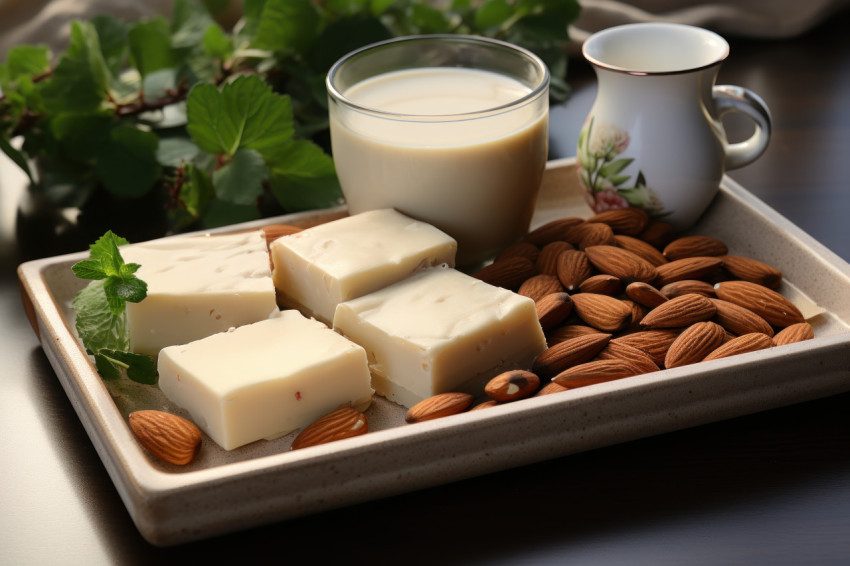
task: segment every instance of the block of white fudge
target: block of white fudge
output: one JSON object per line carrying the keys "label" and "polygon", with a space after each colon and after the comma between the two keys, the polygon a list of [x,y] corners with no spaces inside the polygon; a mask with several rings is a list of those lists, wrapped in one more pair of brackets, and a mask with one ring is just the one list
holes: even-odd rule
{"label": "block of white fudge", "polygon": [[408,407],[434,394],[458,390],[480,394],[485,382],[505,370],[530,367],[534,359],[546,346],[533,301],[508,290],[492,286],[451,268],[434,266],[389,287],[339,305],[334,316],[334,329],[366,349],[376,392],[400,404]]}
{"label": "block of white fudge", "polygon": [[186,344],[163,348],[158,359],[159,387],[169,400],[189,411],[196,424],[224,449],[230,450],[257,440],[275,438],[311,423],[348,402],[360,411],[368,408],[373,392],[364,348],[349,341],[318,321],[306,318],[297,311],[288,309],[271,318]]}
{"label": "block of white fudge", "polygon": [[267,247],[261,230],[232,235],[209,235],[166,238],[138,244],[122,246],[121,253],[124,260],[142,265],[136,275],[148,284],[147,297],[139,303],[127,303],[127,318],[131,349],[136,352],[155,356],[165,346],[190,342],[230,328],[268,318],[277,309]]}
{"label": "block of white fudge", "polygon": [[396,282],[424,267],[442,264],[454,265],[457,244],[454,239],[429,224],[417,221],[391,209],[383,209],[361,213],[324,224],[276,240],[271,247],[274,282],[283,305],[299,309],[331,325],[337,304],[366,294]]}

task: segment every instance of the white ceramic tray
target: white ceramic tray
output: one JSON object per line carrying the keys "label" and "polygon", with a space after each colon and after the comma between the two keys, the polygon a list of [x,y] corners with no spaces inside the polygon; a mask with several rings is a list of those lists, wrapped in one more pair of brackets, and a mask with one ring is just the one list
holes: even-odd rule
{"label": "white ceramic tray", "polygon": [[[137,385],[127,380],[106,383],[98,376],[73,332],[72,298],[83,284],[73,276],[70,266],[88,253],[79,253],[25,263],[18,269],[25,306],[52,366],[143,537],[155,545],[171,545],[435,485],[643,437],[844,392],[850,390],[850,266],[729,179],[694,233],[710,234],[728,243],[731,253],[759,258],[782,269],[786,280],[781,291],[799,303],[814,304],[826,311],[812,319],[817,337],[811,341],[582,388],[414,425],[403,424],[404,409],[377,397],[369,411],[370,432],[360,437],[297,451],[288,451],[294,434],[272,441],[261,441],[227,453],[205,436],[199,458],[184,468],[153,461],[134,439],[126,421],[130,411],[148,407],[180,413],[155,387]],[[591,215],[578,188],[572,159],[549,163],[533,226],[561,216]],[[343,208],[271,219],[264,222],[309,225],[345,214]],[[236,230],[262,225],[253,222],[225,229]]]}

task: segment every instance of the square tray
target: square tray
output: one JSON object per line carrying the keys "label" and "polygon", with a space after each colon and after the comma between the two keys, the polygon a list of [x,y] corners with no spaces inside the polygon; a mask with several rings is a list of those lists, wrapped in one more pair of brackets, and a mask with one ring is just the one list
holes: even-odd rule
{"label": "square tray", "polygon": [[[848,391],[850,383],[850,266],[727,177],[711,207],[691,233],[708,234],[725,241],[733,254],[756,257],[782,270],[785,280],[780,291],[814,316],[815,340],[615,381],[412,425],[403,423],[405,409],[378,397],[368,411],[370,432],[363,436],[296,451],[288,451],[295,433],[272,441],[261,441],[227,452],[204,435],[202,450],[194,462],[182,468],[153,460],[136,442],[128,425],[129,412],[147,407],[186,415],[155,388],[123,380],[103,382],[76,338],[71,300],[84,283],[74,277],[69,266],[87,256],[86,252],[27,262],[18,269],[24,305],[47,356],[140,533],[154,545],[172,545],[431,486],[644,437]],[[573,158],[548,164],[532,227],[558,217],[591,215],[577,182]],[[217,232],[245,230],[273,222],[309,226],[345,215],[344,207],[287,216],[223,228]]]}

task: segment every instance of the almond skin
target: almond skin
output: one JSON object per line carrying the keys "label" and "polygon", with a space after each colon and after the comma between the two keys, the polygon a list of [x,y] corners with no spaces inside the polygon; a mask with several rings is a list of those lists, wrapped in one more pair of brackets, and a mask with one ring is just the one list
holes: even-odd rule
{"label": "almond skin", "polygon": [[651,220],[643,232],[638,237],[642,240],[652,245],[659,250],[664,248],[674,237],[674,231],[672,225],[666,222],[658,220]]}
{"label": "almond skin", "polygon": [[652,309],[668,301],[667,297],[654,287],[644,282],[631,282],[625,289],[626,294],[631,300],[648,308]]}
{"label": "almond skin", "polygon": [[502,402],[508,402],[530,397],[539,389],[540,383],[539,377],[535,374],[526,370],[510,370],[498,375],[489,381],[485,386],[484,390],[485,394],[495,401]]}
{"label": "almond skin", "polygon": [[717,324],[709,321],[704,321],[693,324],[683,331],[671,345],[665,357],[664,366],[668,368],[680,367],[701,361],[711,352],[723,344],[726,334],[723,328]]}
{"label": "almond skin", "polygon": [[628,207],[630,208],[616,209],[604,211],[593,216],[586,221],[591,222],[598,222],[606,224],[610,227],[614,233],[624,234],[634,236],[640,234],[645,228],[649,222],[649,215],[642,209],[634,207]]}
{"label": "almond skin", "polygon": [[642,372],[627,361],[617,359],[608,359],[604,360],[595,360],[574,366],[560,373],[553,378],[552,382],[568,388],[580,387],[638,375]]}
{"label": "almond skin", "polygon": [[540,377],[545,379],[557,374],[574,365],[588,361],[595,357],[607,344],[611,338],[611,334],[599,333],[594,333],[573,338],[560,342],[543,351],[534,361],[532,367],[532,372]]}
{"label": "almond skin", "polygon": [[549,382],[540,389],[534,396],[537,397],[562,392],[568,390],[568,388],[554,382]]}
{"label": "almond skin", "polygon": [[814,330],[811,324],[807,322],[803,322],[790,325],[779,332],[773,337],[773,341],[776,346],[780,346],[807,340],[814,339]]}
{"label": "almond skin", "polygon": [[598,274],[585,279],[579,286],[579,291],[585,293],[595,293],[613,296],[618,294],[622,291],[623,285],[621,280],[613,275],[605,274]]}
{"label": "almond skin", "polygon": [[685,294],[694,293],[709,297],[715,297],[715,292],[712,284],[704,281],[686,279],[669,283],[660,288],[659,292],[667,298],[673,298]]}
{"label": "almond skin", "polygon": [[736,278],[747,281],[759,284],[772,289],[777,289],[782,281],[782,273],[770,265],[754,259],[740,256],[730,255],[721,256],[723,267]]}
{"label": "almond skin", "polygon": [[715,291],[718,298],[747,308],[760,316],[773,326],[783,328],[796,323],[805,322],[804,317],[794,304],[782,295],[775,291],[761,285],[745,281],[726,281],[715,284]]}
{"label": "almond skin", "polygon": [[724,343],[706,356],[703,361],[708,361],[773,347],[773,342],[770,336],[760,333],[749,333],[734,338]]}
{"label": "almond skin", "polygon": [[494,286],[515,290],[527,279],[537,274],[536,264],[527,258],[518,256],[514,256],[505,260],[493,263],[479,270],[474,276],[479,279]]}
{"label": "almond skin", "polygon": [[773,329],[767,321],[747,308],[719,299],[710,299],[716,308],[716,312],[713,318],[713,320],[722,326],[728,331],[735,335],[742,335],[752,333],[761,333],[771,336],[775,335]]}
{"label": "almond skin", "polygon": [[368,421],[366,415],[351,407],[342,407],[328,414],[304,428],[293,441],[291,450],[301,449],[310,446],[314,446],[361,435],[368,432]]}
{"label": "almond skin", "polygon": [[658,266],[668,263],[668,261],[659,250],[650,244],[640,239],[625,235],[615,235],[615,243],[616,245],[633,253],[644,259],[654,266]]}
{"label": "almond skin", "polygon": [[571,296],[574,305],[573,309],[580,319],[588,325],[605,332],[617,332],[628,327],[632,319],[632,310],[620,300],[605,295],[590,293],[578,293]]}
{"label": "almond skin", "polygon": [[416,404],[408,410],[405,416],[406,422],[411,423],[421,422],[435,419],[460,413],[465,411],[471,406],[474,399],[472,395],[460,392],[448,392],[435,395],[425,399]]}
{"label": "almond skin", "polygon": [[177,465],[185,465],[191,462],[199,451],[201,443],[201,433],[197,426],[185,419],[176,415],[156,410],[141,410],[129,414],[129,426],[141,444],[154,456],[169,463]]}
{"label": "almond skin", "polygon": [[535,307],[540,325],[544,332],[555,327],[565,321],[572,311],[573,307],[573,302],[569,295],[564,292],[558,292],[547,295],[543,297],[535,303]]}
{"label": "almond skin", "polygon": [[717,257],[706,257],[702,256],[679,259],[657,267],[658,276],[654,283],[659,289],[674,281],[686,280],[701,279],[721,267],[722,260]]}
{"label": "almond skin", "polygon": [[666,354],[672,344],[678,336],[679,332],[667,329],[657,329],[655,330],[646,330],[625,335],[612,339],[611,342],[633,347],[645,352],[655,364],[659,367],[663,365]]}
{"label": "almond skin", "polygon": [[583,223],[576,225],[567,232],[565,240],[580,249],[582,249],[582,242],[588,242],[584,245],[600,245],[612,243],[614,238],[613,232],[608,225],[600,223],[583,222]]}
{"label": "almond skin", "polygon": [[538,274],[527,279],[521,284],[517,292],[520,295],[528,297],[536,302],[545,296],[554,293],[562,292],[564,289],[558,277],[553,275]]}
{"label": "almond skin", "polygon": [[728,248],[725,243],[713,237],[701,235],[694,235],[681,237],[671,242],[664,248],[663,253],[668,260],[673,261],[684,258],[702,256],[722,256],[728,254]]}
{"label": "almond skin", "polygon": [[637,303],[628,299],[621,299],[621,302],[629,308],[631,312],[631,317],[626,330],[633,332],[642,330],[639,324],[648,311],[644,307]]}
{"label": "almond skin", "polygon": [[693,323],[710,319],[716,313],[716,307],[709,298],[697,294],[689,294],[671,299],[655,308],[646,315],[640,323],[641,327],[646,329],[671,328],[689,326]]}
{"label": "almond skin", "polygon": [[641,373],[648,373],[658,371],[659,367],[647,353],[639,349],[621,342],[610,341],[606,347],[598,354],[597,359],[619,359],[630,363],[641,371]]}
{"label": "almond skin", "polygon": [[607,245],[601,246],[591,246],[584,249],[585,253],[591,263],[599,272],[612,275],[627,283],[635,281],[649,282],[654,280],[658,274],[656,268],[649,262],[629,251],[619,247]]}
{"label": "almond skin", "polygon": [[521,241],[508,246],[497,255],[494,261],[496,262],[514,257],[524,257],[535,263],[536,263],[540,253],[540,249],[532,243]]}
{"label": "almond skin", "polygon": [[499,405],[499,402],[492,399],[488,399],[477,404],[473,406],[469,410],[469,412],[475,411],[488,408]]}
{"label": "almond skin", "polygon": [[562,284],[567,291],[572,292],[577,290],[582,282],[594,274],[593,269],[585,253],[579,250],[565,250],[558,256],[557,269],[557,275]]}
{"label": "almond skin", "polygon": [[539,255],[536,264],[537,269],[540,274],[557,275],[558,256],[564,251],[576,249],[572,245],[565,241],[554,241],[544,246]]}
{"label": "almond skin", "polygon": [[599,330],[589,326],[577,324],[569,324],[567,325],[559,326],[547,332],[546,338],[548,346],[550,347],[556,344],[570,339],[589,334],[596,334],[600,332]]}
{"label": "almond skin", "polygon": [[554,241],[568,241],[566,237],[568,232],[574,227],[585,222],[584,219],[576,217],[569,217],[553,220],[529,232],[522,240],[538,246],[544,246]]}

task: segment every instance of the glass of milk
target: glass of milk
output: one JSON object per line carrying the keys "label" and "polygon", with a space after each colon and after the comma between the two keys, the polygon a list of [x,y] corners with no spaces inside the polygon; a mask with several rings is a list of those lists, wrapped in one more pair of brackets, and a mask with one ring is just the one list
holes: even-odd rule
{"label": "glass of milk", "polygon": [[430,35],[405,37],[370,45],[346,55],[331,68],[327,77],[332,154],[350,213],[389,207],[438,227],[458,240],[458,266],[473,268],[522,236],[528,230],[547,158],[549,73],[544,63],[532,53],[509,43],[480,37],[452,35]]}

